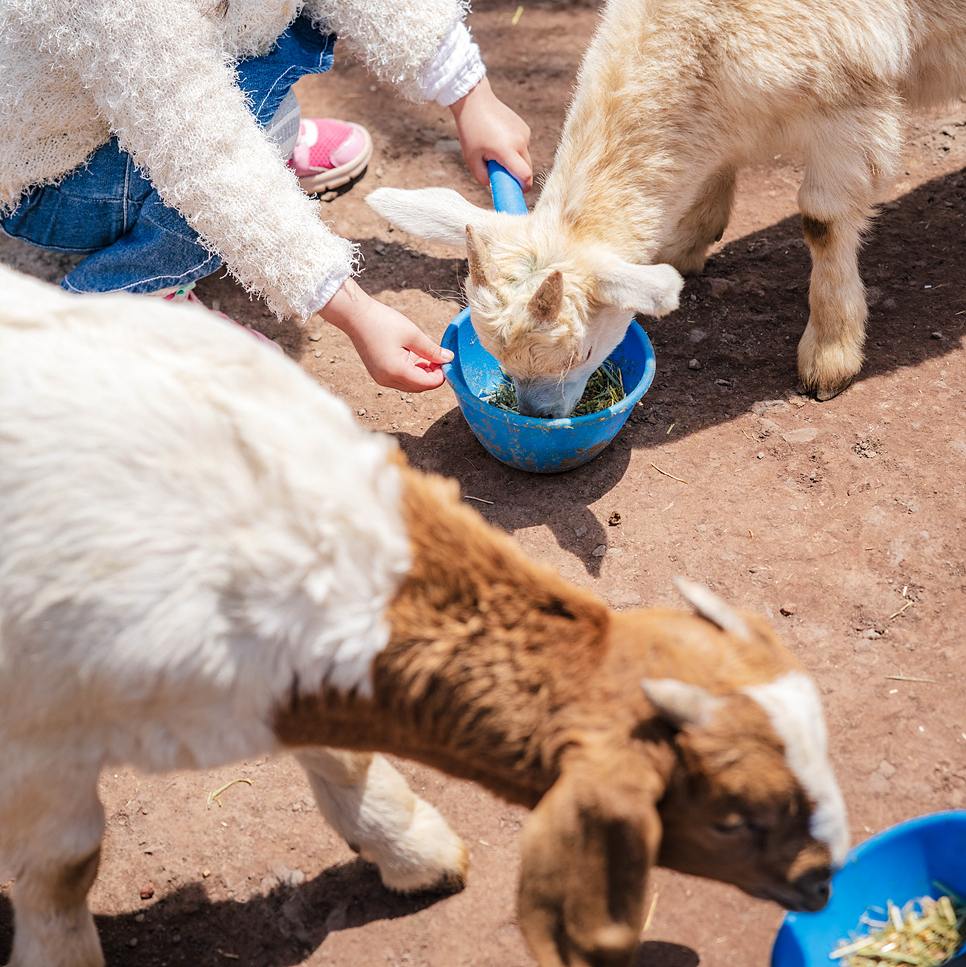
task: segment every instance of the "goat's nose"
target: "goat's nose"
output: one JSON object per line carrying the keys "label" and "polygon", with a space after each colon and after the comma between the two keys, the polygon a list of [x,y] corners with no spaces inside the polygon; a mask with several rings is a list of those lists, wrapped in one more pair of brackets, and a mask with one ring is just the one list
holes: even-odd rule
{"label": "goat's nose", "polygon": [[518,408],[521,415],[546,419],[552,418],[553,414],[550,407],[542,406],[534,406],[521,398],[518,402]]}
{"label": "goat's nose", "polygon": [[796,880],[794,885],[801,895],[803,910],[810,912],[816,912],[824,908],[829,899],[831,890],[831,871],[827,867],[813,870],[803,875]]}

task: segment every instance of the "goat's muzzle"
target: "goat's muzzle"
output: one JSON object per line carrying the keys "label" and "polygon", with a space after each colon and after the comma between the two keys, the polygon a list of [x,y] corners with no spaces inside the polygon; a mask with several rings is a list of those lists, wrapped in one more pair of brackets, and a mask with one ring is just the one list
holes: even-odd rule
{"label": "goat's muzzle", "polygon": [[828,902],[831,892],[831,870],[827,868],[817,868],[804,874],[791,884],[798,897],[798,904],[786,904],[790,910],[798,912],[816,912],[824,908]]}

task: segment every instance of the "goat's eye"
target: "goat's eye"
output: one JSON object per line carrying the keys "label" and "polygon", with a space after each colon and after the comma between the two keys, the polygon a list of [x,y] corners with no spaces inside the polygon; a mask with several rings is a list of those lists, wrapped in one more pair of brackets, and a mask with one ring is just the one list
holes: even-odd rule
{"label": "goat's eye", "polygon": [[592,346],[587,352],[585,359],[585,363],[587,360],[588,362],[591,357],[593,350]]}
{"label": "goat's eye", "polygon": [[750,824],[744,817],[737,813],[732,813],[712,825],[717,832],[727,835],[738,833],[747,829]]}

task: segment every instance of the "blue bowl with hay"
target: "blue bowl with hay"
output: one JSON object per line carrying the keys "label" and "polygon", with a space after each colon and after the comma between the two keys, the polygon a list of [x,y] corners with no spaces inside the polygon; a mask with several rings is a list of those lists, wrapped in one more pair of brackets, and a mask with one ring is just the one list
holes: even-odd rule
{"label": "blue bowl with hay", "polygon": [[649,338],[637,322],[632,321],[622,342],[608,359],[620,371],[625,397],[617,403],[592,414],[558,419],[547,419],[525,416],[492,405],[487,399],[504,377],[498,361],[481,346],[466,308],[450,323],[442,339],[442,345],[454,353],[454,359],[443,367],[443,371],[456,396],[461,410],[474,435],[489,453],[509,466],[533,473],[557,473],[571,470],[592,460],[612,441],[652,382],[655,370],[655,355]]}
{"label": "blue bowl with hay", "polygon": [[[612,441],[652,382],[655,370],[655,354],[648,336],[636,321],[631,321],[623,340],[608,359],[609,364],[619,370],[624,394],[620,401],[595,413],[559,419],[544,419],[525,416],[493,405],[487,401],[505,376],[497,360],[482,347],[471,322],[470,311],[467,307],[451,322],[442,339],[442,345],[454,353],[454,359],[441,367],[455,394],[461,410],[474,435],[490,454],[511,467],[534,473],[558,473],[576,468],[592,460]],[[491,192],[496,210],[526,216],[527,208],[520,186],[507,171],[495,162],[489,162]]]}
{"label": "blue bowl with hay", "polygon": [[[844,961],[829,956],[852,940],[875,930],[863,925],[869,919],[884,921],[889,903],[900,909],[923,897],[952,896],[966,899],[966,810],[951,810],[929,814],[901,823],[871,837],[850,851],[844,865],[833,877],[831,898],[826,907],[817,913],[790,913],[785,916],[772,950],[771,967],[839,967]],[[966,967],[966,952],[961,946],[952,958],[942,962],[949,967]],[[899,953],[894,950],[881,963],[903,964]]]}

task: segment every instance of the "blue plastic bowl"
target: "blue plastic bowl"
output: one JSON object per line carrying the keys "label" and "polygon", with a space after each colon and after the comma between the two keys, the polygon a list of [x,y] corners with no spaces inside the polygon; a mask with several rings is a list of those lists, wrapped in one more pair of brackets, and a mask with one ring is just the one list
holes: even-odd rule
{"label": "blue plastic bowl", "polygon": [[620,368],[626,397],[620,402],[597,413],[569,418],[548,420],[511,413],[488,403],[481,397],[491,394],[502,377],[499,362],[481,346],[470,319],[470,311],[467,307],[452,321],[443,335],[442,345],[454,352],[454,359],[443,367],[444,374],[455,393],[461,410],[474,434],[487,451],[507,465],[533,473],[558,473],[578,467],[590,461],[606,447],[625,423],[632,409],[651,384],[655,370],[655,355],[649,338],[637,322],[632,320],[623,341],[608,358]]}
{"label": "blue plastic bowl", "polygon": [[[926,815],[897,825],[873,836],[849,852],[845,865],[834,875],[830,903],[819,913],[789,913],[785,917],[772,950],[771,967],[834,967],[841,962],[828,957],[852,931],[867,932],[860,925],[860,918],[870,908],[885,908],[888,900],[901,907],[908,901],[924,896],[939,897],[935,880],[966,898],[966,810],[955,810]],[[966,952],[946,964],[966,966]]]}

